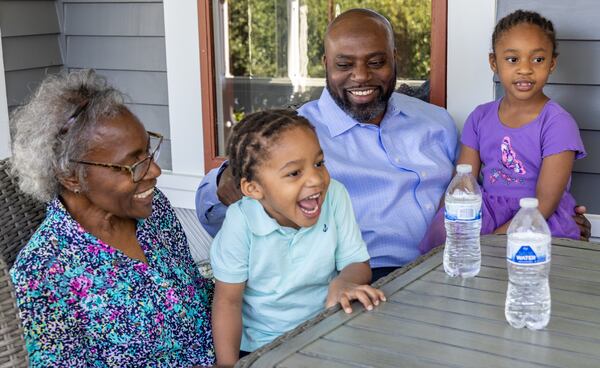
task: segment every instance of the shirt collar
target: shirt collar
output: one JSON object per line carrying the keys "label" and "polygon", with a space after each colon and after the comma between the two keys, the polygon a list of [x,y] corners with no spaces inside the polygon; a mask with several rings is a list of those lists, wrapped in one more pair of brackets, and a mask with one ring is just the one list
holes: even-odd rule
{"label": "shirt collar", "polygon": [[282,233],[287,233],[290,231],[285,231],[273,218],[268,215],[259,201],[248,197],[243,197],[240,203],[242,209],[248,219],[252,219],[252,221],[248,221],[248,225],[253,234],[260,236],[265,236],[275,231],[281,230]]}
{"label": "shirt collar", "polygon": [[[350,116],[340,108],[331,96],[327,88],[324,88],[318,103],[322,116],[329,118],[325,123],[331,136],[334,137],[339,135],[349,130],[357,125],[364,126],[368,126],[372,124],[366,124],[360,123]],[[408,115],[405,109],[401,108],[403,95],[397,93],[393,93],[389,100],[382,122],[392,116],[402,113]]]}

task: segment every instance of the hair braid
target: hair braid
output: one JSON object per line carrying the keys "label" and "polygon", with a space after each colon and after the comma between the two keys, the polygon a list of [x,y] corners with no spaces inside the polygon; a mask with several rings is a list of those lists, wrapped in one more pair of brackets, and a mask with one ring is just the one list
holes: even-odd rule
{"label": "hair braid", "polygon": [[314,127],[303,117],[299,115],[295,110],[283,109],[276,109],[257,112],[247,115],[244,119],[234,126],[231,135],[228,140],[227,149],[227,153],[232,173],[239,188],[242,178],[249,180],[255,180],[257,173],[257,166],[269,158],[269,149],[278,139],[283,132],[294,127],[306,127],[314,131]]}
{"label": "hair braid", "polygon": [[554,56],[558,56],[556,34],[552,22],[536,12],[523,10],[519,9],[502,18],[496,25],[492,37],[492,49],[494,53],[496,44],[501,36],[507,31],[516,26],[523,23],[539,26],[551,42],[553,47],[552,52]]}

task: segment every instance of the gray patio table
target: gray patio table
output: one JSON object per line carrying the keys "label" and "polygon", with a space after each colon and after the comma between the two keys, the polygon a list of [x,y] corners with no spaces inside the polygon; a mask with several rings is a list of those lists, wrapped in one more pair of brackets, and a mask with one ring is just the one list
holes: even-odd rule
{"label": "gray patio table", "polygon": [[552,305],[550,324],[541,331],[511,328],[504,318],[504,306],[507,284],[505,250],[506,236],[493,235],[482,237],[482,267],[478,277],[464,280],[447,277],[442,266],[442,247],[438,247],[409,265],[396,271],[377,283],[386,294],[388,301],[369,312],[357,304],[353,304],[354,313],[347,315],[337,307],[333,307],[238,362],[237,367],[515,367],[600,367],[600,244],[553,238],[550,278]]}

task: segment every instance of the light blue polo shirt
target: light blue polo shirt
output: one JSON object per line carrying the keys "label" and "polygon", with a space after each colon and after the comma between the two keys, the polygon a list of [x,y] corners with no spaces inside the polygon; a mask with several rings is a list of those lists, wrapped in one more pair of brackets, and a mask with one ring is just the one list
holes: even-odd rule
{"label": "light blue polo shirt", "polygon": [[212,243],[210,257],[215,279],[229,283],[246,283],[243,299],[242,315],[243,323],[241,350],[253,351],[314,316],[324,309],[329,283],[343,268],[352,263],[368,261],[369,256],[356,221],[348,193],[341,183],[332,179],[317,223],[311,227],[296,229],[281,226],[267,214],[259,201],[246,197],[229,206],[223,226]]}

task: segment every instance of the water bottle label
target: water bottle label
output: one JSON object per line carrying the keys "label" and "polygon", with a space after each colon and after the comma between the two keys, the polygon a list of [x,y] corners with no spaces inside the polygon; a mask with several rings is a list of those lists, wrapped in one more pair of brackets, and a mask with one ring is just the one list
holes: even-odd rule
{"label": "water bottle label", "polygon": [[525,244],[512,241],[509,238],[508,243],[508,261],[515,264],[543,264],[550,261],[550,255],[546,253],[548,248],[545,243],[541,243],[535,244],[536,243]]}
{"label": "water bottle label", "polygon": [[446,220],[455,221],[472,221],[481,219],[481,204],[480,202],[476,204],[454,203],[445,203],[445,216]]}

